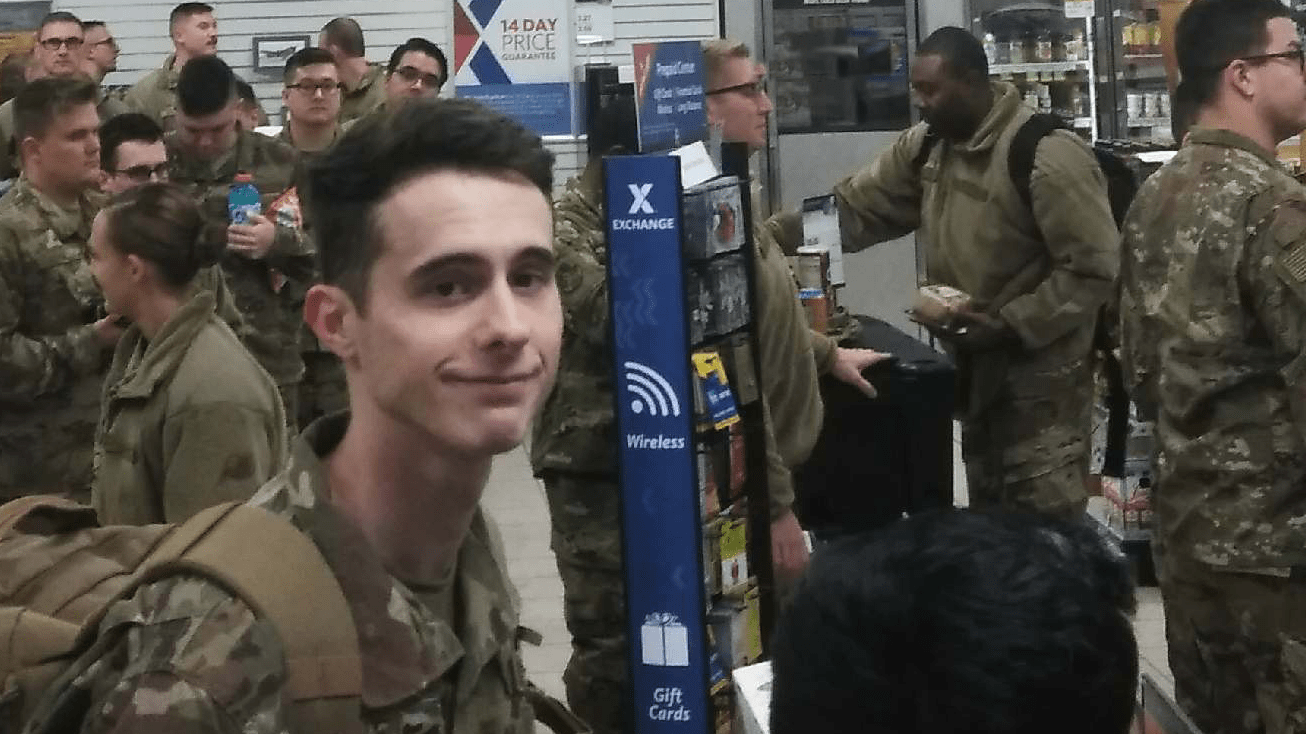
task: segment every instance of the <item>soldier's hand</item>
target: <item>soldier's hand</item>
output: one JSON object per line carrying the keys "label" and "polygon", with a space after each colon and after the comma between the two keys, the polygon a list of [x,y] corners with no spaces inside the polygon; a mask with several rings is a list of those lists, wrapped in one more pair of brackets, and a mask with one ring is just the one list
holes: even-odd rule
{"label": "soldier's hand", "polygon": [[234,252],[249,259],[259,260],[266,257],[275,239],[276,227],[273,221],[261,214],[250,217],[247,224],[232,224],[228,226],[227,233],[228,248]]}
{"label": "soldier's hand", "polygon": [[121,317],[115,314],[110,314],[92,323],[92,325],[96,340],[102,348],[110,348],[115,346],[125,331],[125,327],[120,324]]}
{"label": "soldier's hand", "polygon": [[877,393],[874,387],[861,373],[866,369],[886,359],[890,359],[892,355],[868,349],[853,349],[837,347],[834,364],[831,369],[831,374],[838,379],[858,389],[870,398],[875,398]]}
{"label": "soldier's hand", "polygon": [[955,321],[960,328],[952,340],[959,348],[969,351],[984,351],[1019,345],[1020,338],[1013,328],[1000,318],[969,309],[957,310]]}
{"label": "soldier's hand", "polygon": [[800,574],[807,564],[809,556],[802,529],[792,511],[786,510],[781,516],[771,523],[771,540],[773,569],[778,579],[792,578]]}

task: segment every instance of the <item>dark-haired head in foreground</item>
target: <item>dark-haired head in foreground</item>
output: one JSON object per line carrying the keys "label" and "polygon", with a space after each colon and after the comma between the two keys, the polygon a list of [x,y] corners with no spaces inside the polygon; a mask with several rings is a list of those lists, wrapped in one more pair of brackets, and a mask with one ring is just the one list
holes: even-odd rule
{"label": "dark-haired head in foreground", "polygon": [[1125,734],[1131,721],[1137,673],[1137,647],[1129,616],[1134,607],[1133,588],[1121,556],[1106,547],[1091,529],[1022,513],[958,511],[915,515],[872,535],[844,539],[818,551],[778,626],[773,647],[774,678],[771,723],[772,734],[864,734]]}

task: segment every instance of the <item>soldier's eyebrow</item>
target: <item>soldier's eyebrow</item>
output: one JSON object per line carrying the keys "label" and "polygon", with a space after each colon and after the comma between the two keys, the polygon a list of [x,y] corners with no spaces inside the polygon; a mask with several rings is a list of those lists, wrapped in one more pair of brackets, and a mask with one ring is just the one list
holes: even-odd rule
{"label": "soldier's eyebrow", "polygon": [[528,246],[513,259],[519,263],[530,264],[550,268],[554,267],[556,263],[556,255],[551,247],[533,246]]}

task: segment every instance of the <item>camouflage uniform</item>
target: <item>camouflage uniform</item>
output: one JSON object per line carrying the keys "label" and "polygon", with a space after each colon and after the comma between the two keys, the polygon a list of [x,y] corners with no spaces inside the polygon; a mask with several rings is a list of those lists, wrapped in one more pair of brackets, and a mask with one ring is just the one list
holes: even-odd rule
{"label": "camouflage uniform", "polygon": [[38,191],[22,176],[0,201],[0,501],[41,491],[70,492],[82,502],[89,498],[94,437],[99,410],[99,391],[109,352],[96,342],[91,323],[102,314],[103,301],[85,257],[92,221],[99,203],[91,194],[84,195],[75,209],[65,210]]}
{"label": "camouflage uniform", "polygon": [[[363,671],[362,718],[368,731],[378,734],[511,734],[533,731],[533,713],[526,697],[525,671],[517,648],[519,601],[507,577],[499,535],[485,514],[477,512],[447,587],[453,602],[433,603],[439,592],[413,589],[388,574],[361,531],[333,507],[323,458],[336,448],[349,421],[346,414],[315,423],[295,442],[285,471],[262,488],[249,502],[285,517],[312,538],[343,588],[358,632]],[[289,686],[275,627],[217,585],[185,575],[154,583],[112,608],[101,626],[106,634],[124,624],[127,631],[74,685],[88,690],[88,711],[79,730],[83,734],[110,732],[241,732],[245,734],[281,734],[288,730],[284,702]]]}
{"label": "camouflage uniform", "polygon": [[[17,148],[17,141],[14,140],[15,128],[13,106],[13,99],[0,104],[0,179],[9,179],[17,176],[21,165]],[[102,89],[99,94],[97,109],[101,123],[127,111],[127,106],[115,95],[106,95]]]}
{"label": "camouflage uniform", "polygon": [[124,102],[129,110],[145,114],[155,120],[167,133],[175,129],[175,118],[177,107],[177,85],[179,74],[175,54],[169,54],[162,67],[147,74],[127,90],[123,97]]}
{"label": "camouflage uniform", "polygon": [[[298,414],[296,418],[298,425],[304,426],[320,417],[346,409],[349,403],[343,364],[336,355],[319,342],[306,323],[301,323],[301,335],[302,357],[305,368],[304,375],[298,391]],[[276,138],[298,151],[301,170],[305,169],[324,151],[301,151],[295,145],[290,125],[285,124]],[[337,125],[332,141],[333,145],[351,124]],[[304,225],[305,236],[312,237],[311,225],[305,218]],[[301,196],[306,196],[308,192],[301,190]],[[303,209],[307,214],[307,205]]]}
{"label": "camouflage uniform", "polygon": [[357,87],[342,94],[342,101],[338,119],[343,123],[349,122],[365,116],[375,110],[386,100],[385,82],[385,65],[372,62]]}
{"label": "camouflage uniform", "polygon": [[963,449],[972,504],[1018,506],[1065,515],[1080,515],[1086,499],[1092,381],[1092,345],[1098,309],[1111,297],[1118,270],[1118,235],[1108,202],[1104,177],[1087,145],[1073,133],[1058,130],[1040,142],[1031,176],[1032,209],[1017,194],[1006,164],[1011,138],[1032,113],[1011,84],[994,82],[994,106],[970,141],[936,144],[922,167],[915,162],[925,140],[925,124],[908,129],[886,153],[834,188],[849,229],[844,248],[853,251],[917,231],[925,243],[928,282],[953,286],[971,295],[984,312],[1002,319],[1020,337],[1018,346],[957,353],[963,409]]}
{"label": "camouflage uniform", "polygon": [[1166,551],[1161,580],[1166,609],[1170,661],[1180,703],[1206,734],[1306,731],[1306,595],[1301,572],[1306,563],[1306,325],[1306,191],[1253,141],[1228,131],[1196,128],[1179,154],[1144,183],[1125,222],[1121,317],[1124,372],[1141,412],[1155,418],[1159,455],[1153,501],[1157,531]]}
{"label": "camouflage uniform", "polygon": [[304,367],[299,348],[302,295],[307,284],[312,282],[314,263],[312,247],[302,233],[297,195],[293,191],[296,163],[296,151],[280,142],[257,133],[239,132],[234,149],[216,161],[199,161],[179,144],[175,134],[166,135],[171,181],[184,185],[197,198],[207,219],[206,236],[225,240],[229,217],[227,199],[237,172],[250,172],[260,193],[264,214],[276,222],[277,230],[272,247],[264,260],[253,260],[228,252],[222,258],[221,265],[238,310],[244,315],[248,327],[242,337],[250,351],[278,384],[288,420],[297,418],[297,388],[303,377]]}
{"label": "camouflage uniform", "polygon": [[[558,262],[556,278],[564,306],[564,336],[557,380],[535,425],[530,449],[533,469],[545,484],[552,522],[552,544],[564,589],[565,618],[573,639],[573,654],[563,675],[569,705],[598,732],[618,732],[628,728],[623,715],[629,699],[619,512],[620,492],[617,475],[616,429],[612,406],[612,355],[607,323],[606,252],[599,161],[594,160],[555,205],[555,246]],[[805,459],[814,445],[823,418],[810,332],[801,313],[786,262],[769,236],[761,236],[759,227],[756,319],[767,417],[767,480],[773,518],[788,511],[794,499],[789,468]]]}
{"label": "camouflage uniform", "polygon": [[104,524],[144,524],[183,521],[203,509],[222,502],[245,500],[282,469],[286,456],[286,421],[274,383],[214,312],[214,294],[198,288],[156,335],[147,340],[136,325],[129,328],[118,343],[104,386],[101,416],[95,440],[95,471],[91,497],[99,519]]}

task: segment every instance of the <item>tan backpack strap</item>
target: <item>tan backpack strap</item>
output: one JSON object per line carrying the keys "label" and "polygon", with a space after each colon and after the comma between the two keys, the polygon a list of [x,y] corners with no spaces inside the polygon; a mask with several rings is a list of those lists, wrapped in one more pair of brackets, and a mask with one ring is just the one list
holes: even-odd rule
{"label": "tan backpack strap", "polygon": [[24,524],[44,520],[48,521],[50,527],[33,529],[23,528],[25,532],[51,533],[63,532],[97,525],[94,509],[56,495],[31,495],[9,501],[0,506],[0,540]]}
{"label": "tan backpack strap", "polygon": [[362,732],[361,706],[362,672],[357,633],[349,606],[335,576],[310,538],[284,519],[259,508],[242,505],[222,505],[200,513],[182,525],[142,564],[139,583],[179,573],[193,573],[223,584],[274,625],[283,644],[288,678],[286,689],[292,732]]}

